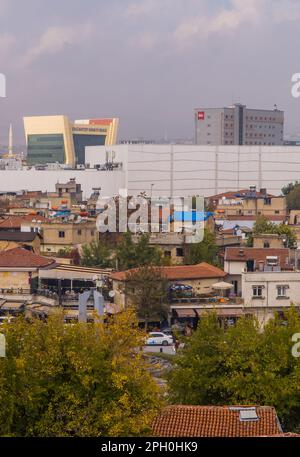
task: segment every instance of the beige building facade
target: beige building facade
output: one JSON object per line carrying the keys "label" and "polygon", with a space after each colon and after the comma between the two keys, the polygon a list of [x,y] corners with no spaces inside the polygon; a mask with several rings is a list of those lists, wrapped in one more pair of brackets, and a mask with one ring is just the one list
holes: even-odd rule
{"label": "beige building facade", "polygon": [[85,146],[92,146],[101,145],[110,146],[116,143],[119,120],[117,118],[105,119],[90,119],[71,122],[67,116],[61,115],[55,116],[37,116],[24,118],[24,125],[27,148],[27,163],[32,166],[50,163],[58,163],[65,164],[73,168],[77,165],[83,165],[85,162]]}

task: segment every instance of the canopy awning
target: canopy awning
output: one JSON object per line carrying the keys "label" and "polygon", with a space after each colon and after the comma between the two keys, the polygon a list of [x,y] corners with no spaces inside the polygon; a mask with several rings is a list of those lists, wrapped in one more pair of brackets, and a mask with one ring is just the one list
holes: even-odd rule
{"label": "canopy awning", "polygon": [[173,308],[174,311],[176,311],[176,313],[179,318],[190,317],[196,317],[197,315],[194,309],[189,308],[183,309],[185,308]]}
{"label": "canopy awning", "polygon": [[233,288],[235,286],[231,283],[223,282],[219,282],[212,285],[213,290],[214,289],[219,290],[228,290]]}

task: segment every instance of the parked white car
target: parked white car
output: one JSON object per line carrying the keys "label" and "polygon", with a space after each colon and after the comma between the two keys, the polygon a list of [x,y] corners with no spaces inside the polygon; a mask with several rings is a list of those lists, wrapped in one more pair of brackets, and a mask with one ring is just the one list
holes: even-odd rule
{"label": "parked white car", "polygon": [[172,345],[173,343],[173,338],[171,335],[167,335],[161,332],[153,332],[149,333],[146,343],[146,345],[161,345],[165,346]]}

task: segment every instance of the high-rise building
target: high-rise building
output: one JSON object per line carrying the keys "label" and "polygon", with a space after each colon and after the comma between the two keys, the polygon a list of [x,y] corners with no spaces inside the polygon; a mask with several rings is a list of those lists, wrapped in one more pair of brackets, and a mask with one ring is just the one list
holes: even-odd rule
{"label": "high-rise building", "polygon": [[47,116],[25,117],[24,121],[27,149],[27,161],[28,165],[33,165],[51,163],[67,164],[73,167],[85,163],[85,146],[98,146],[102,145],[109,146],[116,143],[118,126],[118,118],[104,119],[99,119],[79,120],[72,123],[66,116],[60,115],[58,116]]}
{"label": "high-rise building", "polygon": [[241,104],[236,104],[230,107],[218,108],[200,108],[195,110],[195,143],[199,145],[267,145],[273,146],[276,145],[283,145],[284,116],[284,112],[277,109],[276,104],[274,110],[250,109]]}

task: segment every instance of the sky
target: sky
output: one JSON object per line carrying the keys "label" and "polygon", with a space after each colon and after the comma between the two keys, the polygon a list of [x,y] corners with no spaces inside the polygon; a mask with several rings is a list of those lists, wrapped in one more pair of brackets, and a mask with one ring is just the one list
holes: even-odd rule
{"label": "sky", "polygon": [[241,102],[250,107],[273,109],[274,104],[285,111],[285,134],[300,134],[300,100],[291,96],[292,74],[300,72],[300,0],[37,0],[0,0],[0,72],[6,76],[7,96],[0,99],[0,144],[7,143],[9,123],[13,122],[15,142],[21,144],[25,143],[22,116],[65,114],[72,119],[103,117],[120,117],[119,139],[144,138],[148,139],[171,138],[193,138],[194,132],[193,110],[197,107],[219,107]]}

